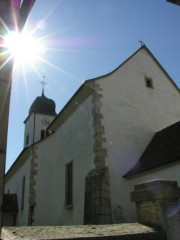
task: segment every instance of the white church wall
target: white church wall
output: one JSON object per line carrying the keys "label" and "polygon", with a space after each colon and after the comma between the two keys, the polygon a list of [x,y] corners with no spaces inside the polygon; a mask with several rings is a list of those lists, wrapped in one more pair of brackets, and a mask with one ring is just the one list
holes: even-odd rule
{"label": "white church wall", "polygon": [[[24,124],[25,123],[24,138],[24,147],[26,147],[30,145],[30,143],[34,142],[33,141],[33,137],[34,127],[33,128],[34,122],[34,114],[32,114],[25,120]],[[27,139],[28,137],[28,141]]]}
{"label": "white church wall", "polygon": [[[18,206],[18,212],[16,220],[16,225],[18,226],[27,225],[28,221],[28,212],[29,204],[28,206],[29,190],[29,183],[30,165],[30,161],[25,159],[24,158],[24,163],[22,164],[20,168],[18,168],[10,179],[5,181],[5,188],[4,192],[7,193],[12,193],[17,194]],[[21,206],[22,198],[22,189],[23,179],[25,177],[24,197],[24,205],[23,210]]]}
{"label": "white church wall", "polygon": [[[122,176],[133,167],[140,157],[156,131],[158,131],[180,120],[180,106],[179,102],[180,98],[178,90],[173,85],[170,81],[167,76],[147,53],[145,49],[142,49],[131,58],[119,69],[113,73],[97,81],[102,89],[103,98],[102,99],[102,109],[103,117],[102,122],[105,127],[105,131],[107,143],[107,152],[106,165],[109,165],[110,176],[111,199],[113,212],[120,208],[122,214],[121,219],[128,221],[134,220],[134,214],[131,214],[131,211],[129,207],[130,201],[130,191],[128,181],[123,179]],[[153,88],[149,88],[145,86],[145,77],[151,78],[153,82]]]}
{"label": "white church wall", "polygon": [[[93,157],[93,133],[92,110],[92,97],[90,96],[83,101],[79,100],[77,96],[72,104],[76,104],[77,106],[76,111],[72,111],[67,108],[65,113],[67,117],[66,121],[60,124],[60,126],[58,130],[45,140],[39,143],[37,152],[38,158],[38,169],[36,191],[36,197],[37,207],[35,207],[35,225],[60,225],[79,224],[83,224],[84,216],[84,212],[85,176],[94,168]],[[73,163],[73,206],[66,206],[65,201],[65,170],[66,166],[71,160]],[[56,120],[61,122],[61,116]]]}

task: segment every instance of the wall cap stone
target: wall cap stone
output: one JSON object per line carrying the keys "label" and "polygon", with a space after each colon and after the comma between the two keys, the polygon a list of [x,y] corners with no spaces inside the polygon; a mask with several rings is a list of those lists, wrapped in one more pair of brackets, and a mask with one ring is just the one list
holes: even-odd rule
{"label": "wall cap stone", "polygon": [[146,189],[152,187],[162,187],[160,186],[164,187],[169,186],[174,187],[178,187],[177,182],[175,181],[169,181],[161,179],[157,179],[153,180],[145,182],[138,184],[137,183],[134,187],[134,190],[139,190]]}
{"label": "wall cap stone", "polygon": [[178,187],[177,182],[173,181],[159,180],[153,180],[155,181],[151,181],[135,185],[134,187],[135,191],[133,192],[131,192],[131,201],[135,202],[146,201],[150,201],[158,199],[168,200],[169,199],[176,199],[180,198],[180,190]]}
{"label": "wall cap stone", "polygon": [[166,240],[166,234],[162,231],[158,231],[154,229],[147,226],[136,223],[129,224],[122,224],[100,225],[93,225],[59,226],[54,226],[48,227],[50,226],[24,227],[3,227],[2,232],[2,238],[5,239],[17,240],[18,239],[40,240],[65,239],[76,239],[87,240],[91,239],[104,240],[111,240],[109,239],[116,240],[142,240],[146,239],[151,240]]}

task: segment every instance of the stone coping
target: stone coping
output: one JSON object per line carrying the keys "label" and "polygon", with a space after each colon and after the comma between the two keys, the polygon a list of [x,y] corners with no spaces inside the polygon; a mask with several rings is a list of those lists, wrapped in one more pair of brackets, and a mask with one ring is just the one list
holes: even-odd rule
{"label": "stone coping", "polygon": [[3,227],[1,236],[2,240],[18,240],[22,239],[27,240],[39,240],[68,239],[98,239],[132,239],[132,236],[134,236],[133,239],[151,239],[156,240],[165,239],[164,235],[161,235],[161,232],[157,232],[153,229],[144,225],[136,223],[130,224],[122,224],[102,225],[98,225],[64,226],[54,226],[20,227]]}

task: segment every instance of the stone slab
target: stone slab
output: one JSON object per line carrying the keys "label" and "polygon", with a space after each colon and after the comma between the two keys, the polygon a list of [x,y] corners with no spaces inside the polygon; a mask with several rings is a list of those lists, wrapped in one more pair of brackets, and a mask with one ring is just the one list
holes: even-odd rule
{"label": "stone slab", "polygon": [[158,232],[151,228],[137,223],[132,224],[123,224],[103,225],[99,225],[77,226],[55,226],[23,227],[3,227],[2,230],[2,236],[1,236],[3,240],[17,240],[21,239],[30,240],[44,240],[77,239],[97,239],[101,240],[101,239],[105,240],[109,239],[132,240],[145,240],[143,239],[150,240],[164,240],[167,238],[163,232]]}

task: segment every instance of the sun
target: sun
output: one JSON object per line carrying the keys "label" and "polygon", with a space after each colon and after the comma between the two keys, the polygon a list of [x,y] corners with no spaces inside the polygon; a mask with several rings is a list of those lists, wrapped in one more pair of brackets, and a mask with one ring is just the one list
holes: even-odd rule
{"label": "sun", "polygon": [[22,33],[15,31],[17,32],[8,32],[4,39],[4,47],[8,50],[6,51],[10,54],[14,61],[15,65],[21,65],[27,63],[35,64],[35,61],[38,60],[45,51],[46,48],[44,43],[39,39],[34,38],[30,35],[26,33]]}

